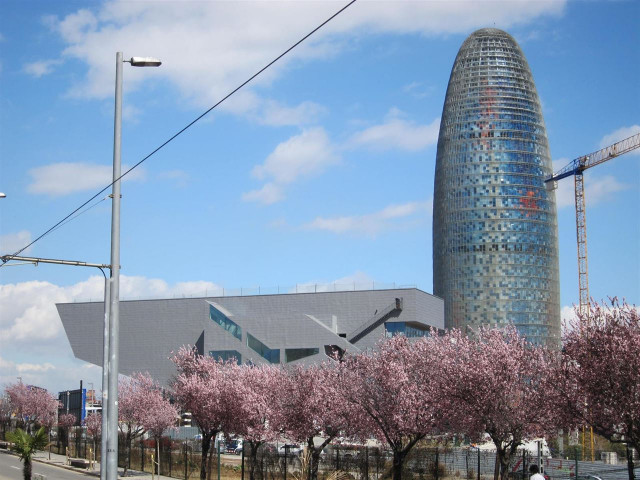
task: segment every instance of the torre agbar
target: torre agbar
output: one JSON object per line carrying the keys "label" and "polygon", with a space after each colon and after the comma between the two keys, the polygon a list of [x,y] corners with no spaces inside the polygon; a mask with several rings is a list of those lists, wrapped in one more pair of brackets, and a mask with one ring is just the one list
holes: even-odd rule
{"label": "torre agbar", "polygon": [[541,108],[531,72],[522,50],[510,35],[498,29],[489,28],[476,31],[465,40],[454,62],[444,103],[437,150],[433,228],[434,294],[445,300],[445,326],[457,328],[512,325],[532,343],[558,345],[560,333],[558,242],[555,193],[545,188],[544,179],[553,172]]}

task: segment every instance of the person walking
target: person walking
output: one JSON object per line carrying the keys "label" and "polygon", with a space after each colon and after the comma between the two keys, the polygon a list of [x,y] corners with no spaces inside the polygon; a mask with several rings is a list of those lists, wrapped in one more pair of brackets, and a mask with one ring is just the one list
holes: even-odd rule
{"label": "person walking", "polygon": [[536,464],[532,464],[531,466],[530,464],[529,472],[531,475],[529,480],[545,480],[545,477],[540,473],[539,466]]}

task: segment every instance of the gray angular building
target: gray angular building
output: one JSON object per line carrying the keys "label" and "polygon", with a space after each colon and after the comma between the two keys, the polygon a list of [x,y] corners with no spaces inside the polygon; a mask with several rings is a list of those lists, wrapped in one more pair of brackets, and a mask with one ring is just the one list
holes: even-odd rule
{"label": "gray angular building", "polygon": [[[323,361],[336,352],[356,352],[372,348],[382,338],[399,334],[416,337],[428,335],[430,327],[442,329],[444,325],[444,305],[441,299],[414,288],[266,295],[125,301],[120,302],[120,352],[119,373],[129,375],[135,372],[148,372],[157,382],[168,383],[176,371],[169,355],[185,345],[195,346],[199,353],[225,359],[234,358],[243,363],[297,364]],[[57,304],[58,311],[75,356],[79,359],[102,366],[103,302]]]}
{"label": "gray angular building", "polygon": [[461,46],[452,68],[443,109],[437,150],[433,223],[433,258],[434,294],[443,298],[445,303],[445,326],[464,328],[469,326],[514,324],[529,341],[540,344],[555,344],[559,341],[560,329],[558,243],[555,193],[545,188],[544,179],[553,172],[541,107],[531,72],[522,50],[510,35],[498,29],[486,28],[472,33]]}

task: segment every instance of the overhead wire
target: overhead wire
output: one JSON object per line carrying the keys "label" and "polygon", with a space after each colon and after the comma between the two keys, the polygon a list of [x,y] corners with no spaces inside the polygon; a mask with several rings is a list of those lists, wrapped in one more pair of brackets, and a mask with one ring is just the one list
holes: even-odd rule
{"label": "overhead wire", "polygon": [[92,205],[81,211],[80,211],[66,220],[61,223],[52,229],[50,233],[52,233],[56,230],[62,227],[68,223],[94,208],[104,201],[108,198],[110,198],[110,195],[107,195]]}
{"label": "overhead wire", "polygon": [[11,258],[17,256],[22,252],[55,230],[77,217],[75,214],[136,168],[154,155],[203,118],[213,110],[273,65],[327,24],[358,0],[352,0],[345,5],[287,49],[255,73],[245,81],[226,95],[220,100],[172,136],[102,189],[62,219],[21,249],[11,255],[4,257],[3,262],[0,266],[1,269]]}

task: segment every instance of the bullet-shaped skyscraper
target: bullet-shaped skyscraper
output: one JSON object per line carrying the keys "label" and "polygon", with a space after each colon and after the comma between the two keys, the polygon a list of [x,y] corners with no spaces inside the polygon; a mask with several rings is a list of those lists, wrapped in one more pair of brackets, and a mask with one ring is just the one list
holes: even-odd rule
{"label": "bullet-shaped skyscraper", "polygon": [[544,179],[553,172],[541,107],[530,69],[521,49],[510,35],[498,29],[487,28],[476,31],[465,40],[454,62],[443,108],[437,151],[433,223],[433,249],[434,293],[445,300],[445,326],[458,328],[514,324],[529,341],[539,344],[558,344],[560,331],[558,243],[555,193],[545,188]]}

